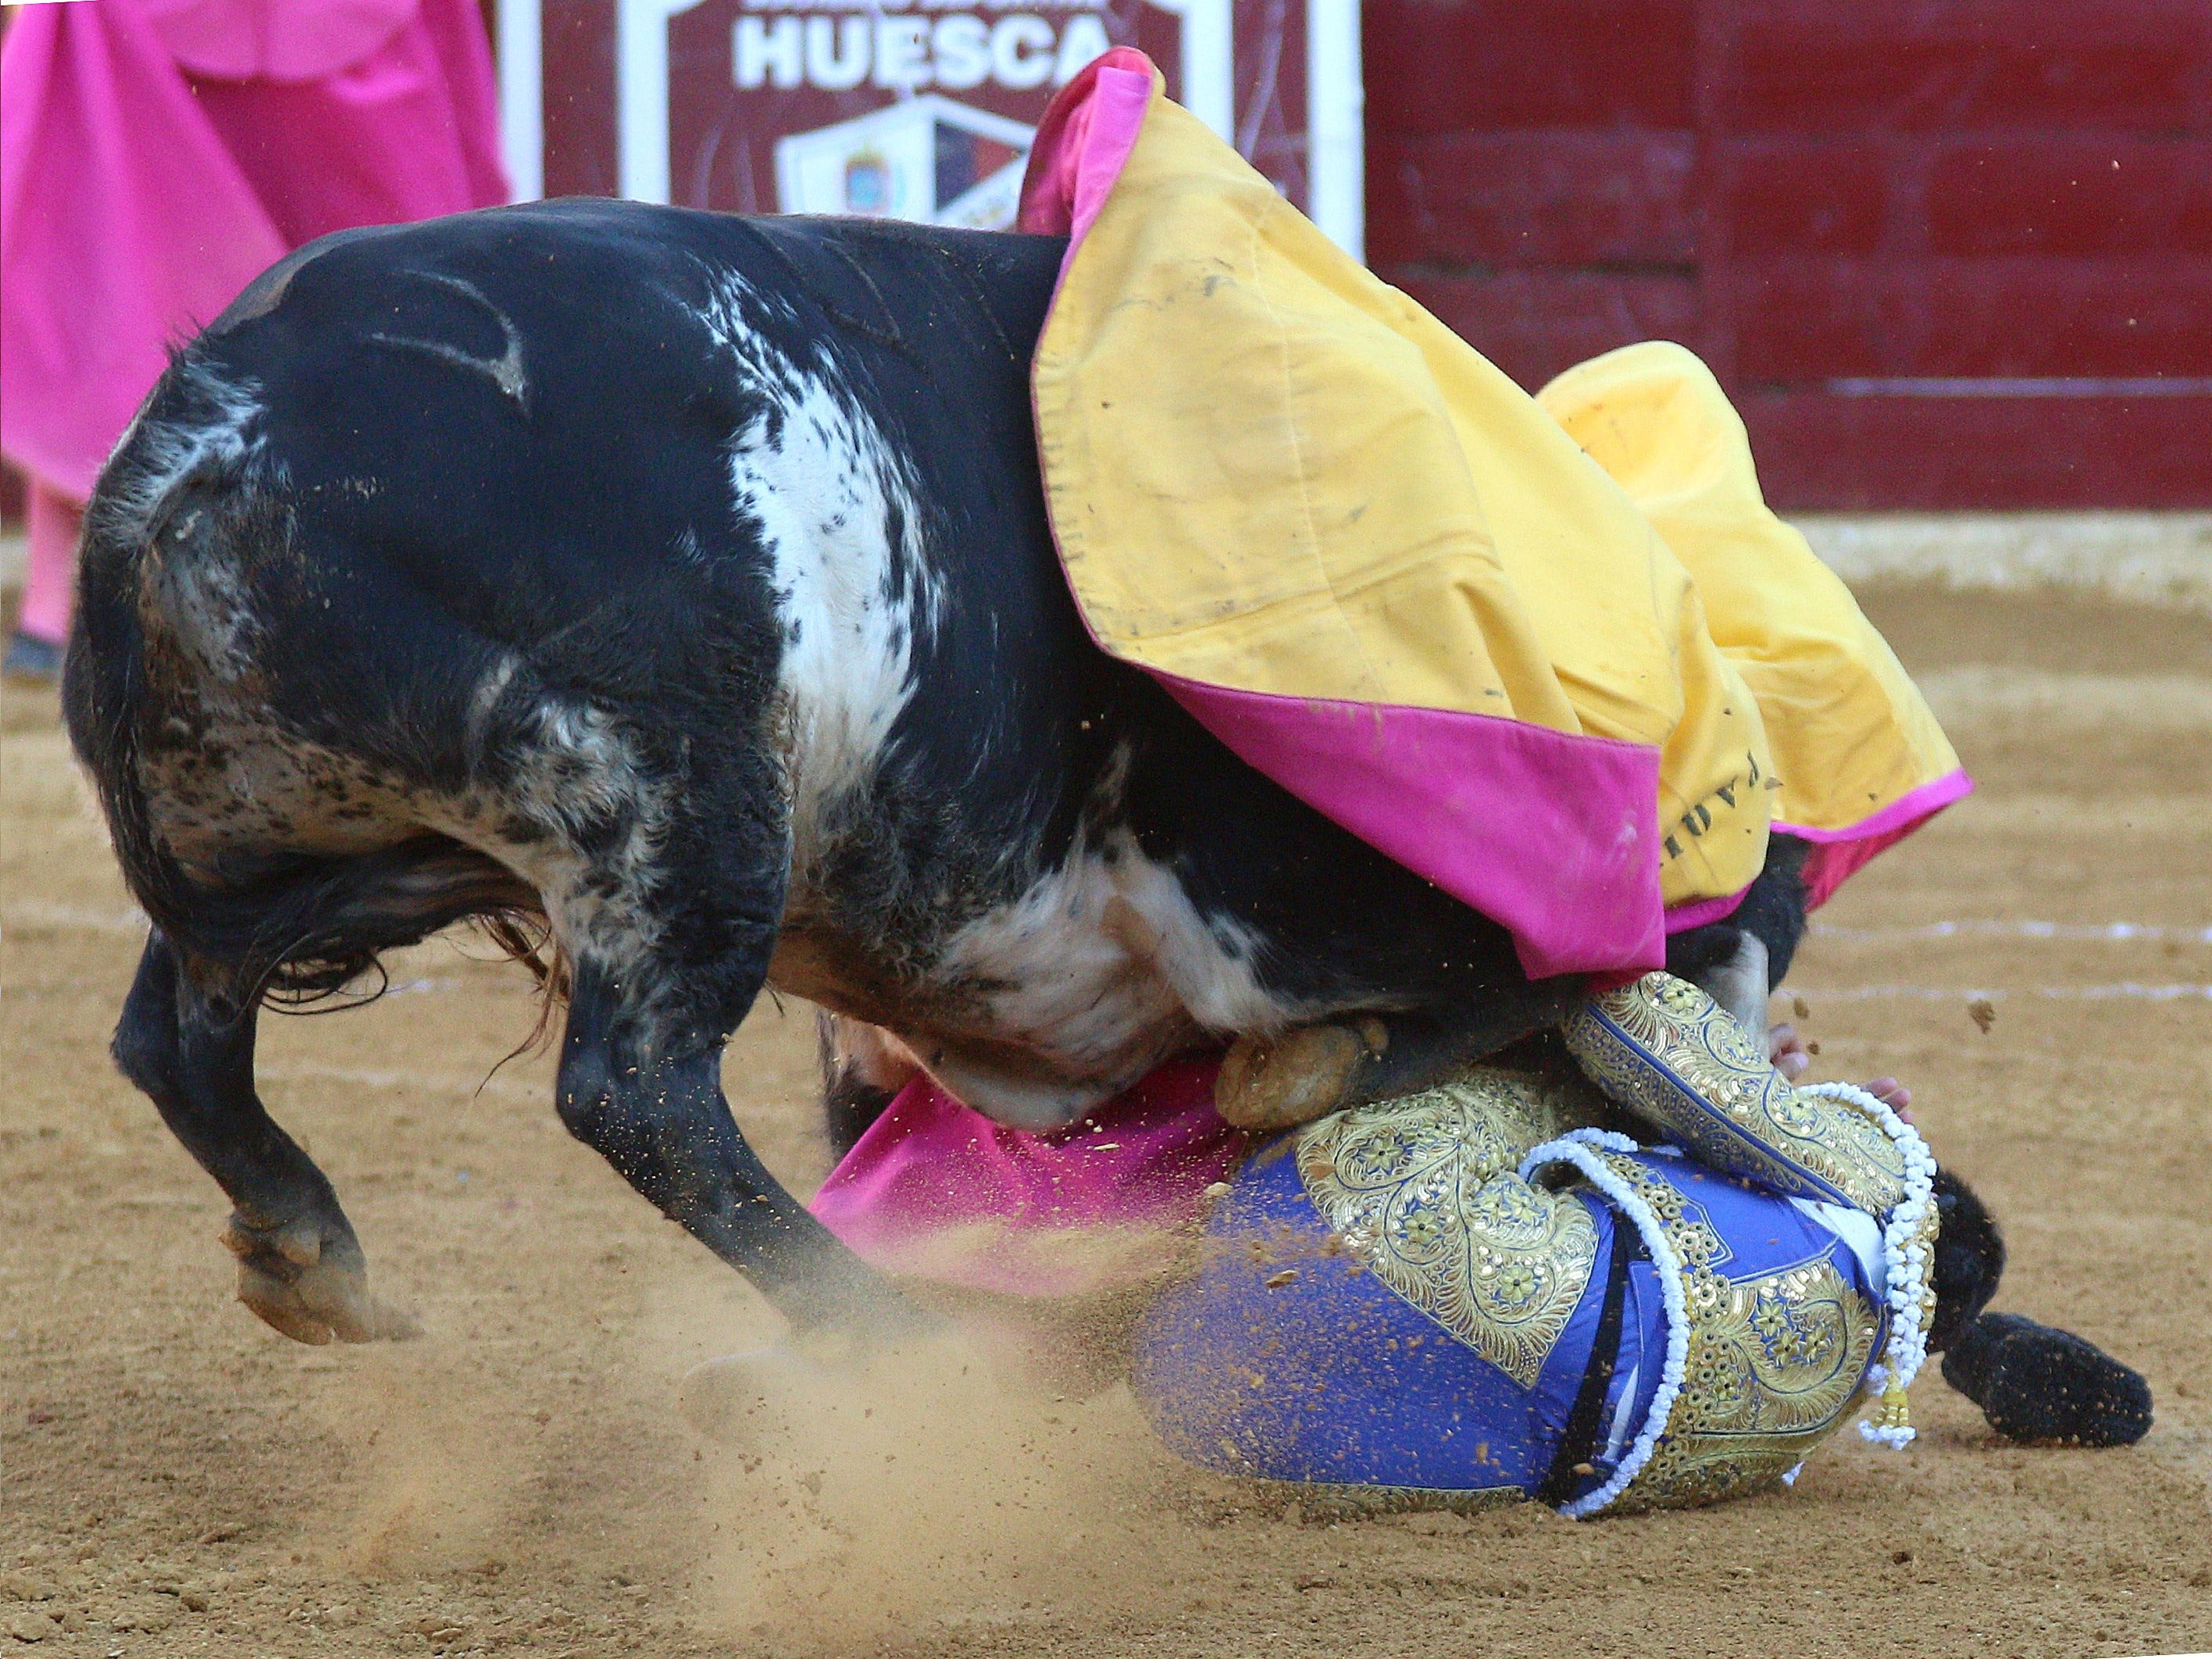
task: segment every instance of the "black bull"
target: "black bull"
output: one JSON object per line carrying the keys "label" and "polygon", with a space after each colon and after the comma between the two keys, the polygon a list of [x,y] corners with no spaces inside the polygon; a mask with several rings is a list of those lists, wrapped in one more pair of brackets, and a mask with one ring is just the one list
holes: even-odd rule
{"label": "black bull", "polygon": [[[766,984],[883,1029],[979,1109],[1027,1127],[1064,1124],[1172,1054],[1204,1043],[1357,1031],[1328,1086],[1336,1104],[1411,1087],[1555,1021],[1578,988],[1525,979],[1504,931],[1334,826],[1232,757],[1146,678],[1091,645],[1056,563],[1037,476],[1026,372],[1063,245],[1046,239],[566,203],[328,238],[275,267],[175,360],[106,468],[88,514],[81,619],[64,684],[70,735],[98,785],[128,879],[155,925],[115,1040],[118,1060],[231,1198],[244,1300],[278,1329],[310,1342],[401,1334],[407,1322],[369,1296],[363,1255],[328,1180],[258,1100],[252,1065],[259,1006],[334,991],[394,948],[473,916],[510,941],[548,926],[568,995],[557,1092],[562,1120],[653,1201],[800,1322],[896,1318],[896,1302],[758,1164],[720,1092],[720,1048]],[[1802,932],[1801,847],[1781,837],[1737,921],[1676,939],[1675,966],[1731,993],[1758,1010]]]}

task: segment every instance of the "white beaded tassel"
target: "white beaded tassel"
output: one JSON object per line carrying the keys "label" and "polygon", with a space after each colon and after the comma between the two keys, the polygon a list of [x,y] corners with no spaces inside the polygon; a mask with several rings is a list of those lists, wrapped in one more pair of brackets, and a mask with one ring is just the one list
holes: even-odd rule
{"label": "white beaded tassel", "polygon": [[1850,1103],[1875,1121],[1900,1149],[1905,1167],[1905,1196],[1885,1222],[1883,1237],[1891,1331],[1882,1361],[1869,1369],[1865,1390],[1881,1398],[1881,1408],[1874,1420],[1862,1419],[1858,1427],[1863,1437],[1901,1449],[1917,1437],[1909,1419],[1906,1391],[1927,1358],[1926,1319],[1931,1297],[1932,1238],[1920,1237],[1934,1203],[1933,1180],[1937,1167],[1921,1135],[1886,1103],[1863,1089],[1845,1083],[1807,1085],[1801,1092]]}

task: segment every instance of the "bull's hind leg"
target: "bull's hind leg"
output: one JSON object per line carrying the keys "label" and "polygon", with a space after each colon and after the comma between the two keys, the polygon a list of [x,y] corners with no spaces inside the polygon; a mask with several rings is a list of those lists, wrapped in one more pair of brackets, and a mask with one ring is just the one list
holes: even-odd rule
{"label": "bull's hind leg", "polygon": [[309,1344],[400,1339],[419,1334],[414,1321],[369,1293],[365,1255],[326,1176],[268,1115],[256,1091],[252,1075],[258,1007],[230,1008],[204,990],[158,928],[149,939],[115,1036],[114,1055],[123,1072],[153,1099],[172,1132],[229,1196],[235,1207],[222,1240],[238,1258],[239,1298],[283,1334]]}

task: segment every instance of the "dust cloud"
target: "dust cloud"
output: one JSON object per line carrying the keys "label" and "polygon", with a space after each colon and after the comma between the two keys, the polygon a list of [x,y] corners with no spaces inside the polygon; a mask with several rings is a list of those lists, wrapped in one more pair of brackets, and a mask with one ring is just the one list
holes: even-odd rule
{"label": "dust cloud", "polygon": [[955,1628],[1059,1614],[1133,1613],[1172,1586],[1176,1564],[1159,1522],[1186,1495],[1124,1386],[1089,1394],[1057,1393],[998,1343],[956,1331],[859,1359],[821,1364],[787,1346],[731,1358],[691,1384],[695,1411],[702,1391],[717,1397],[702,1522],[709,1542],[699,1577],[701,1623],[767,1639],[804,1632],[811,1642],[882,1640],[927,1622]]}

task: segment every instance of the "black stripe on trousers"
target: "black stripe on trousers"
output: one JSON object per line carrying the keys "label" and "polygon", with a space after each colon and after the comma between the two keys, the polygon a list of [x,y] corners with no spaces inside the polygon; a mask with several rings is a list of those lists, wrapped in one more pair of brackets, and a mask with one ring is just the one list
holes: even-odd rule
{"label": "black stripe on trousers", "polygon": [[1650,1260],[1648,1248],[1631,1218],[1616,1213],[1605,1294],[1589,1360],[1548,1472],[1533,1496],[1539,1501],[1555,1506],[1568,1501],[1583,1476],[1577,1468],[1592,1463],[1604,1428],[1604,1406],[1619,1361],[1628,1272],[1632,1261]]}

